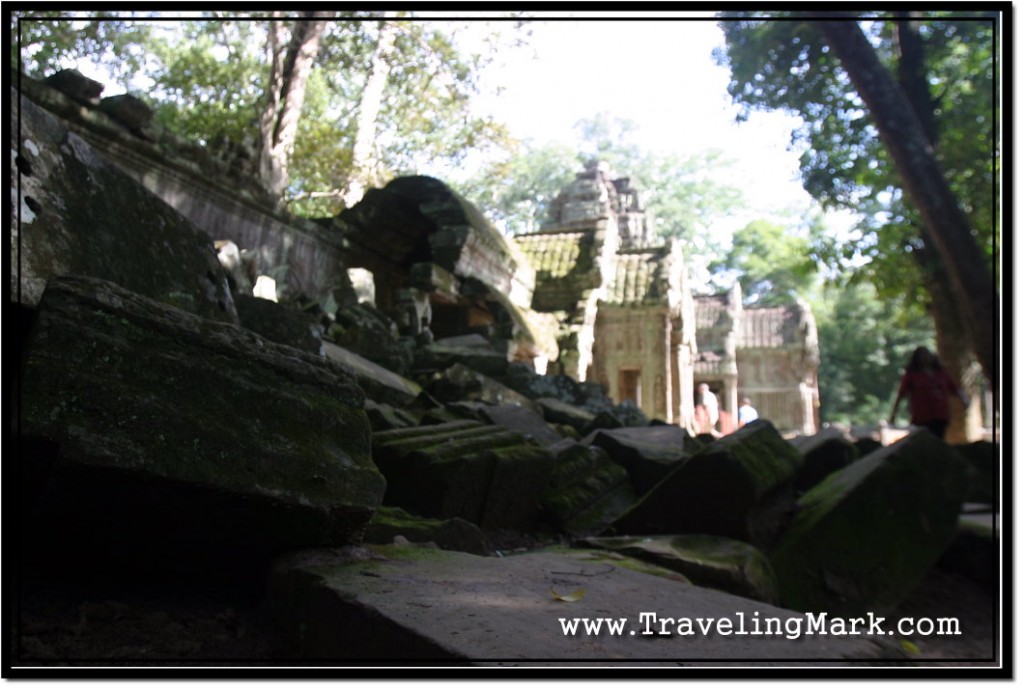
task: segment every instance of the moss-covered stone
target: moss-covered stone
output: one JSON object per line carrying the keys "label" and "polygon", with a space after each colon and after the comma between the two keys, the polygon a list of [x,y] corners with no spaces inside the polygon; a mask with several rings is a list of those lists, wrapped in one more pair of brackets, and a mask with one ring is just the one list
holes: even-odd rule
{"label": "moss-covered stone", "polygon": [[693,440],[684,429],[674,426],[649,427],[606,429],[598,430],[585,437],[582,443],[599,447],[605,450],[612,459],[628,471],[637,495],[646,493],[692,454]]}
{"label": "moss-covered stone", "polygon": [[921,430],[828,476],[799,500],[797,514],[769,556],[778,575],[782,605],[803,611],[829,611],[834,615],[884,613],[896,606],[916,585],[946,549],[954,535],[965,492],[966,464],[956,452],[928,433]]}
{"label": "moss-covered stone", "polygon": [[546,486],[553,459],[549,452],[518,434],[497,426],[471,421],[460,421],[374,434],[374,459],[388,481],[386,503],[434,518],[459,517],[486,528],[530,529],[540,516],[540,496]]}
{"label": "moss-covered stone", "polygon": [[370,459],[370,432],[363,406],[363,394],[346,371],[312,355],[265,341],[247,330],[180,311],[97,279],[67,277],[51,281],[42,300],[23,372],[22,418],[24,434],[55,442],[59,450],[38,510],[62,529],[121,522],[120,530],[149,526],[156,533],[209,545],[272,552],[277,549],[357,542],[384,492],[384,480]]}
{"label": "moss-covered stone", "polygon": [[385,544],[392,543],[396,537],[401,536],[413,543],[433,543],[442,549],[458,551],[484,555],[488,553],[483,534],[477,526],[460,518],[455,518],[440,520],[416,516],[396,507],[381,506],[366,529],[365,542],[373,544]]}
{"label": "moss-covered stone", "polygon": [[645,561],[651,562],[685,575],[693,584],[714,588],[760,601],[776,604],[778,600],[776,579],[770,562],[763,552],[746,543],[716,536],[696,535],[679,536],[590,538],[584,541],[587,545],[612,550]]}
{"label": "moss-covered stone", "polygon": [[549,485],[541,499],[549,524],[569,535],[599,534],[631,507],[636,498],[628,473],[622,466],[612,461],[605,451],[599,448],[570,442],[564,442],[550,449],[556,454]]}
{"label": "moss-covered stone", "polygon": [[758,420],[703,448],[686,461],[678,464],[624,516],[615,524],[614,529],[621,534],[708,534],[734,538],[764,548],[772,543],[793,503],[792,477],[800,466],[800,454],[765,420]]}
{"label": "moss-covered stone", "polygon": [[11,189],[19,195],[14,206],[11,287],[18,300],[29,305],[37,304],[50,277],[72,274],[94,276],[112,281],[136,293],[212,319],[238,323],[226,276],[218,262],[210,236],[95,152],[89,144],[49,114],[12,89],[12,101],[20,106],[12,109],[11,150],[20,163],[11,167]]}

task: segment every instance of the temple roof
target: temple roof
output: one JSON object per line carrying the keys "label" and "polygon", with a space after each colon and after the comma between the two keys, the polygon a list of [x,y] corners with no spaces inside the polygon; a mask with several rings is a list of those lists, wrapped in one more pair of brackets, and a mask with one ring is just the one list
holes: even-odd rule
{"label": "temple roof", "polygon": [[719,322],[726,316],[729,305],[729,293],[723,293],[707,296],[694,296],[696,330],[708,329],[724,325]]}
{"label": "temple roof", "polygon": [[551,278],[562,278],[572,273],[577,266],[581,252],[581,244],[587,233],[582,231],[538,233],[515,236],[515,240],[541,279],[542,274]]}
{"label": "temple roof", "polygon": [[802,310],[798,304],[777,307],[745,308],[737,335],[739,348],[778,348],[797,345],[802,345],[803,337],[801,332]]}
{"label": "temple roof", "polygon": [[615,268],[612,281],[602,302],[615,305],[628,306],[667,302],[667,296],[663,285],[665,273],[661,270],[666,258],[666,248],[621,251],[615,257]]}

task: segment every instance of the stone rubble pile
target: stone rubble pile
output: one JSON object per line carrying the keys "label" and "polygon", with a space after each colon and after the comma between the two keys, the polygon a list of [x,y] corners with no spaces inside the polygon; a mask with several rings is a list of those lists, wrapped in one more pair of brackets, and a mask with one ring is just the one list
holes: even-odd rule
{"label": "stone rubble pile", "polygon": [[[526,362],[511,362],[506,333],[487,338],[477,329],[439,340],[369,303],[350,299],[331,315],[296,298],[277,303],[230,291],[209,238],[109,167],[54,119],[22,100],[35,155],[22,166],[32,182],[22,215],[22,275],[34,299],[18,381],[20,506],[31,541],[76,548],[119,571],[140,566],[132,545],[159,543],[164,559],[198,571],[227,562],[264,565],[293,549],[354,549],[377,543],[422,544],[487,556],[520,545],[580,544],[668,568],[698,585],[795,610],[855,614],[893,610],[940,560],[951,558],[979,579],[994,536],[963,526],[964,501],[994,503],[992,445],[952,448],[922,432],[868,453],[833,430],[788,441],[765,419],[717,439],[647,419],[634,405],[613,403],[600,388],[559,375],[537,375]],[[277,603],[290,628],[300,623]]]}

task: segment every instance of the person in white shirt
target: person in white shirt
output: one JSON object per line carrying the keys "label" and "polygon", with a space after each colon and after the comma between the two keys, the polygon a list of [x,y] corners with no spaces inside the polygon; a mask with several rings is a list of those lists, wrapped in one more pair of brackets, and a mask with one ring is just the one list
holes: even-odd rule
{"label": "person in white shirt", "polygon": [[717,398],[706,383],[701,383],[698,388],[699,405],[703,407],[705,413],[704,428],[700,432],[713,433],[719,418],[719,406]]}
{"label": "person in white shirt", "polygon": [[738,419],[739,427],[743,427],[744,425],[757,420],[759,416],[757,410],[753,407],[749,398],[747,397],[743,397],[738,412]]}

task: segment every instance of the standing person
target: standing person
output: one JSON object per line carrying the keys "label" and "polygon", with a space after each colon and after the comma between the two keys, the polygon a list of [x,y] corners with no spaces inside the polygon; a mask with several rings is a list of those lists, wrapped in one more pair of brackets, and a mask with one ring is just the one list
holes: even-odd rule
{"label": "standing person", "polygon": [[709,384],[703,383],[698,386],[699,398],[698,405],[703,406],[704,410],[706,414],[705,423],[701,431],[704,432],[714,434],[716,425],[719,417],[719,406],[717,397],[710,389]]}
{"label": "standing person", "polygon": [[752,405],[749,397],[743,397],[741,400],[741,404],[738,410],[738,421],[741,428],[745,425],[758,419],[759,416],[757,411]]}
{"label": "standing person", "polygon": [[968,399],[940,364],[937,357],[924,347],[918,347],[913,353],[900,380],[898,391],[889,420],[891,425],[894,421],[899,405],[904,398],[908,398],[911,421],[911,425],[924,427],[943,440],[950,420],[948,396],[955,393],[966,407]]}

